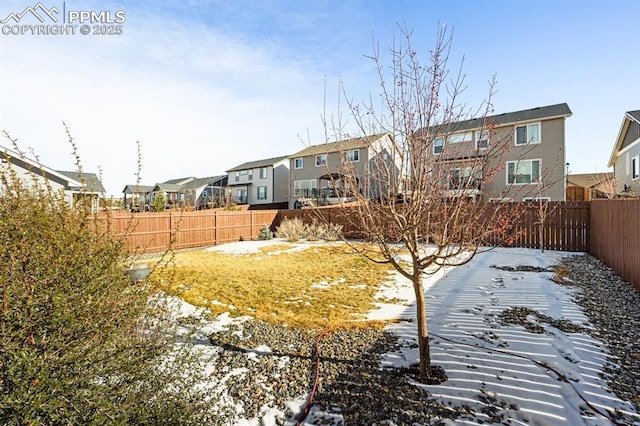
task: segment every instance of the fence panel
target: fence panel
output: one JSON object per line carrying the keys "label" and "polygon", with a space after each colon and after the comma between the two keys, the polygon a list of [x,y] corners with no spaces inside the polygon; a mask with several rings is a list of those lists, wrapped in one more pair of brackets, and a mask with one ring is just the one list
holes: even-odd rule
{"label": "fence panel", "polygon": [[196,247],[225,243],[247,239],[255,239],[264,225],[269,226],[272,230],[276,224],[277,210],[234,211],[212,210],[169,212],[156,213],[150,212],[130,214],[118,214],[100,215],[95,218],[99,226],[106,227],[107,223],[116,234],[125,237],[125,244],[128,249],[137,253],[163,251],[170,247],[177,249]]}
{"label": "fence panel", "polygon": [[215,211],[205,210],[204,211],[172,212],[171,217],[170,229],[174,239],[173,243],[173,247],[177,249],[195,247],[215,244]]}
{"label": "fence panel", "polygon": [[[502,211],[496,215],[502,217],[512,217],[510,224],[506,229],[497,229],[495,234],[485,238],[486,244],[492,245],[565,251],[588,251],[589,225],[589,202],[545,202],[541,204],[534,202],[529,203],[502,203],[495,206]],[[493,215],[493,209],[482,212],[490,217]]]}
{"label": "fence panel", "polygon": [[590,253],[598,258],[614,270],[620,277],[629,282],[640,292],[640,200],[595,200],[591,202],[591,227]]}

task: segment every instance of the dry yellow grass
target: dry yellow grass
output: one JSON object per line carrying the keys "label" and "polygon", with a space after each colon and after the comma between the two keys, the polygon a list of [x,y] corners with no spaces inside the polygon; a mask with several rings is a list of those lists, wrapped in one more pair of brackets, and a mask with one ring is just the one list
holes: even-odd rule
{"label": "dry yellow grass", "polygon": [[197,306],[207,306],[213,313],[230,312],[233,316],[247,315],[269,322],[304,328],[332,327],[336,328],[379,327],[381,322],[364,322],[364,314],[373,308],[374,296],[380,284],[388,280],[390,266],[376,264],[352,252],[348,246],[339,244],[330,246],[311,245],[303,250],[290,250],[294,244],[278,244],[263,248],[259,253],[235,255],[211,251],[193,251],[177,253],[169,264],[156,268],[151,278],[161,289],[180,296],[188,302]]}

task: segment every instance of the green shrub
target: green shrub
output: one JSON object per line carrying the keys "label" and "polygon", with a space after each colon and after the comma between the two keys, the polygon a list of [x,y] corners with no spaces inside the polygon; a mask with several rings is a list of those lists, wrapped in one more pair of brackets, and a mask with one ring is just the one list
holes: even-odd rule
{"label": "green shrub", "polygon": [[0,167],[0,283],[2,308],[0,312],[0,425],[166,424],[210,424],[215,422],[208,409],[213,403],[194,386],[201,368],[188,345],[177,345],[176,321],[172,319],[165,297],[151,297],[152,290],[145,281],[133,284],[126,272],[131,263],[121,237],[115,237],[106,222],[101,222],[84,207],[73,208],[68,205],[62,194],[53,190],[34,175],[20,179],[6,161]]}
{"label": "green shrub", "polygon": [[258,240],[269,240],[273,239],[273,233],[267,225],[265,224],[260,231],[258,235]]}
{"label": "green shrub", "polygon": [[153,212],[162,212],[166,211],[167,199],[163,191],[159,191],[155,196],[152,201],[150,206],[150,210]]}

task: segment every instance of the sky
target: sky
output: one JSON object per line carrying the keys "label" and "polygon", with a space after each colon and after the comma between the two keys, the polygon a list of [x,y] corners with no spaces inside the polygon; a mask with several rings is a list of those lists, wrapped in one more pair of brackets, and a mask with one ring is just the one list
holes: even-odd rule
{"label": "sky", "polygon": [[[135,184],[138,177],[137,143],[141,148],[140,183],[148,185],[180,177],[220,175],[244,162],[292,154],[309,145],[336,139],[324,131],[323,118],[343,121],[352,126],[344,107],[344,96],[357,102],[379,94],[380,84],[370,57],[374,44],[379,45],[383,64],[388,63],[388,49],[400,34],[399,25],[411,30],[415,50],[425,62],[439,28],[444,27],[454,35],[450,66],[454,72],[462,64],[466,87],[462,99],[470,109],[481,104],[488,94],[488,82],[494,75],[497,83],[492,101],[497,114],[566,102],[574,114],[566,122],[566,157],[572,173],[605,172],[625,111],[640,109],[640,85],[636,84],[640,66],[640,2],[633,0],[592,1],[518,0],[383,1],[337,0],[307,2],[289,1],[227,1],[207,0],[148,2],[73,1],[43,0],[40,5],[70,19],[70,12],[92,12],[104,22],[65,22],[76,26],[74,34],[13,34],[28,25],[40,24],[32,14],[0,24],[0,129],[9,133],[25,151],[32,149],[44,165],[60,171],[76,169],[63,122],[67,124],[78,148],[84,172],[100,172],[108,195],[121,196],[125,184]],[[38,5],[38,1],[10,0],[0,3],[0,21]],[[80,34],[80,24],[90,25],[88,35]],[[10,148],[11,142],[3,136],[0,145]],[[120,34],[93,34],[102,29]],[[338,96],[341,82],[347,94]],[[46,26],[54,23],[44,15]]]}

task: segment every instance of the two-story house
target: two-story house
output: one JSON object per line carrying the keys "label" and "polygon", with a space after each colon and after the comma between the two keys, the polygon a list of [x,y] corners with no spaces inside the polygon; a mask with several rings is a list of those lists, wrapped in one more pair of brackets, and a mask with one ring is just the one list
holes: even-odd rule
{"label": "two-story house", "polygon": [[[289,208],[299,208],[303,206],[308,206],[334,204],[351,200],[355,191],[370,197],[376,197],[381,191],[380,185],[381,177],[376,175],[376,170],[382,170],[375,165],[380,160],[391,163],[400,161],[400,156],[396,151],[394,142],[389,133],[385,133],[310,146],[290,156],[290,187]],[[400,168],[398,164],[393,164],[385,170],[395,170],[399,172]],[[398,178],[397,174],[390,178]]]}
{"label": "two-story house", "polygon": [[246,204],[262,208],[275,208],[286,207],[288,196],[289,170],[289,163],[287,155],[260,160],[247,162],[227,170],[227,184],[231,192],[232,201],[238,204]]}
{"label": "two-story house", "polygon": [[608,165],[614,168],[614,176],[617,193],[630,196],[640,196],[640,110],[630,111],[625,113]]}
{"label": "two-story house", "polygon": [[464,188],[464,196],[480,201],[500,200],[505,201],[523,201],[535,199],[564,202],[566,182],[565,155],[565,120],[572,115],[567,103],[562,103],[457,122],[445,125],[434,126],[420,131],[429,136],[424,139],[429,141],[429,158],[441,168],[439,176],[443,179],[443,194],[461,196],[460,188]]}

